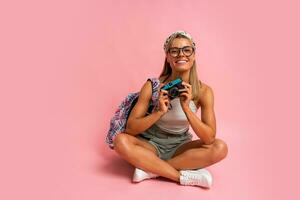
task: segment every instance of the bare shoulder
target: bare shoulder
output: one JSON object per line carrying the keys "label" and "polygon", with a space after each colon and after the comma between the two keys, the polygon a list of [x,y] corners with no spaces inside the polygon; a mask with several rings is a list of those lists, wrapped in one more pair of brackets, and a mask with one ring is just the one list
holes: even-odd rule
{"label": "bare shoulder", "polygon": [[212,87],[205,83],[201,81],[200,83],[199,81],[200,91],[200,96],[198,104],[199,107],[209,107],[213,106],[214,98],[214,93]]}
{"label": "bare shoulder", "polygon": [[127,124],[130,124],[134,119],[145,116],[146,113],[152,96],[152,84],[150,81],[146,81],[141,88],[138,99],[131,112],[128,118]]}
{"label": "bare shoulder", "polygon": [[145,100],[147,101],[151,99],[152,93],[152,85],[151,81],[146,81],[143,85],[140,91],[139,98],[140,101],[145,101]]}

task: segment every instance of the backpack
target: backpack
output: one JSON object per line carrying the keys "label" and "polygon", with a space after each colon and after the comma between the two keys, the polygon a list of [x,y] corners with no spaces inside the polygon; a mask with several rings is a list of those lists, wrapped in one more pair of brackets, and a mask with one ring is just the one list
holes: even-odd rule
{"label": "backpack", "polygon": [[[139,95],[140,92],[136,92],[134,93],[129,93],[121,103],[118,107],[110,121],[110,127],[106,137],[106,142],[112,150],[113,149],[114,149],[113,141],[118,133],[124,132],[126,128],[126,124],[131,111],[136,103],[138,99]],[[151,114],[154,110],[158,102],[158,91],[159,83],[160,83],[158,78],[148,78],[147,81],[151,81],[152,87],[152,96],[146,115]]]}

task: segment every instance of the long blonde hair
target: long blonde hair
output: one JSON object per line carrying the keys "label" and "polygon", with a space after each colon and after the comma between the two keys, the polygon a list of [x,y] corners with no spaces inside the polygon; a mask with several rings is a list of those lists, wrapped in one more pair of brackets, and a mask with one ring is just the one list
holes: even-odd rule
{"label": "long blonde hair", "polygon": [[[202,84],[201,82],[198,78],[196,67],[196,60],[194,60],[194,62],[191,69],[190,68],[189,82],[192,86],[192,90],[193,100],[196,105],[198,105],[198,102],[200,98],[200,92],[199,81],[202,88]],[[170,77],[172,73],[172,69],[170,65],[167,61],[167,58],[165,58],[163,69],[159,77],[160,82],[163,82],[169,78],[169,75]],[[169,49],[171,45],[173,40],[176,38],[185,38],[190,40],[189,38],[182,35],[178,35],[173,38],[172,38],[167,46],[167,50]]]}

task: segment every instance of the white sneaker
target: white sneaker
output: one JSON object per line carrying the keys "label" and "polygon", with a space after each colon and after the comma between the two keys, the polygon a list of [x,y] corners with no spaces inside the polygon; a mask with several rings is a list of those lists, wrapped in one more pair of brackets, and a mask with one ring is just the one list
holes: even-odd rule
{"label": "white sneaker", "polygon": [[210,188],[212,186],[213,180],[212,176],[208,170],[201,168],[203,169],[191,170],[180,170],[180,175],[181,173],[180,180],[180,184],[183,185],[194,185],[201,186],[206,188]]}
{"label": "white sneaker", "polygon": [[136,167],[134,173],[133,178],[133,182],[140,182],[146,179],[149,179],[159,177],[159,175],[149,172],[147,172],[141,169],[137,168]]}

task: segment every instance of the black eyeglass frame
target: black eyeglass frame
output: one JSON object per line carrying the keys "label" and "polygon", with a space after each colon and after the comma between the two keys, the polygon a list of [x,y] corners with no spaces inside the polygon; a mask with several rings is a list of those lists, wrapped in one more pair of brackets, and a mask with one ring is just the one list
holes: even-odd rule
{"label": "black eyeglass frame", "polygon": [[[192,46],[185,46],[181,48],[173,47],[168,49],[168,53],[173,57],[175,58],[179,56],[180,54],[180,50],[183,54],[184,55],[188,57],[189,57],[194,54],[195,48]],[[183,50],[183,49],[188,48],[186,47],[192,48],[192,53],[190,55],[186,55]],[[170,50],[174,50],[174,49],[178,50],[178,52],[176,56],[171,55]]]}

